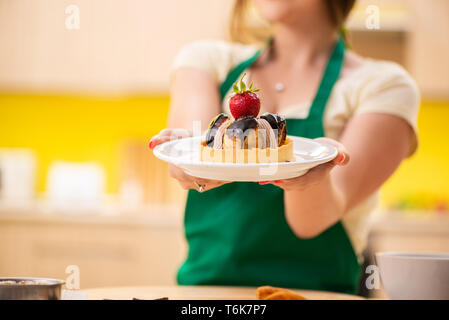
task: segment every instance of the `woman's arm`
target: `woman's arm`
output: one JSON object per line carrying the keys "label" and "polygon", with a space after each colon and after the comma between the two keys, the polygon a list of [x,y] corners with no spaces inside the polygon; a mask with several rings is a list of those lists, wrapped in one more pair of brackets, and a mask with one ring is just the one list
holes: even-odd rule
{"label": "woman's arm", "polygon": [[[169,117],[169,129],[165,129],[151,139],[149,148],[153,148],[159,144],[175,139],[179,139],[191,136],[193,131],[195,122],[201,122],[201,131],[206,129],[210,120],[220,111],[220,98],[217,83],[209,73],[195,68],[185,67],[177,70],[174,74],[171,89],[171,101]],[[169,169],[170,175],[177,180],[183,189],[195,189],[199,191],[198,185],[202,186],[202,192],[209,190],[224,184],[224,182],[219,181],[196,178],[186,174],[182,169],[170,164]]]}
{"label": "woman's arm", "polygon": [[[365,199],[379,188],[395,170],[410,151],[413,132],[409,124],[404,120],[396,116],[385,114],[368,113],[358,115],[349,121],[340,139],[341,143],[344,147],[337,143],[341,152],[334,162],[316,167],[302,177],[281,181],[281,183],[274,183],[285,190],[285,210],[286,218],[291,228],[299,237],[310,238],[318,235],[340,220],[347,212]],[[350,154],[350,161],[345,160],[341,155]],[[343,166],[334,166],[337,164],[346,164]]]}
{"label": "woman's arm", "polygon": [[207,72],[195,68],[185,67],[177,70],[173,77],[171,89],[171,101],[168,128],[182,128],[192,130],[194,121],[201,121],[201,129],[205,130],[211,119],[219,113],[220,107],[220,97],[216,80]]}

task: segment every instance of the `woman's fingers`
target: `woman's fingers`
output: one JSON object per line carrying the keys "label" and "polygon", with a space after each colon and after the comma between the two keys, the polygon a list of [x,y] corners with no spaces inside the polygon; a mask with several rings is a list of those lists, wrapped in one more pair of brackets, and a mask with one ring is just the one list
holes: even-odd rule
{"label": "woman's fingers", "polygon": [[194,180],[194,185],[193,189],[197,190],[199,192],[204,192],[218,187],[227,183],[227,182],[222,181],[208,180],[199,180],[201,181]]}
{"label": "woman's fingers", "polygon": [[229,182],[223,181],[213,180],[198,178],[186,174],[183,170],[176,166],[169,164],[169,170],[170,176],[178,181],[183,189],[187,190],[192,189],[196,190],[200,192],[204,192],[213,189]]}
{"label": "woman's fingers", "polygon": [[333,159],[332,163],[336,165],[346,165],[349,161],[350,159],[349,154],[347,150],[344,145],[337,141],[333,139],[322,137],[324,138],[320,138],[314,139],[329,144],[333,146],[337,149],[338,153],[336,157]]}
{"label": "woman's fingers", "polygon": [[295,189],[302,189],[321,182],[327,177],[331,169],[338,165],[346,165],[349,161],[349,155],[344,145],[337,141],[329,138],[319,138],[315,140],[321,141],[336,147],[338,154],[332,161],[322,164],[311,169],[305,174],[301,176],[289,179],[282,180],[268,181],[258,182],[262,185],[270,183],[286,190]]}
{"label": "woman's fingers", "polygon": [[152,149],[158,145],[168,141],[180,139],[192,136],[192,132],[186,129],[163,129],[160,133],[155,136],[150,140],[149,147]]}
{"label": "woman's fingers", "polygon": [[269,183],[273,184],[286,190],[295,189],[303,189],[312,185],[322,182],[324,178],[328,175],[331,169],[337,165],[333,161],[326,163],[322,164],[311,169],[305,174],[301,176],[289,179],[281,180],[270,181]]}
{"label": "woman's fingers", "polygon": [[190,178],[192,179],[182,180],[178,181],[185,190],[193,189],[201,193],[218,187],[222,185],[228,183],[223,181],[207,180],[200,179],[193,177]]}

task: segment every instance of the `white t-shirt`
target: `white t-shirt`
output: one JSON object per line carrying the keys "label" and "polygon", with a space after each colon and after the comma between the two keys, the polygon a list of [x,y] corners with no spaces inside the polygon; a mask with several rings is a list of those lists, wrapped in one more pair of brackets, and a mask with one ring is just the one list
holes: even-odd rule
{"label": "white t-shirt", "polygon": [[[419,91],[414,81],[402,67],[395,63],[369,59],[365,59],[361,66],[347,75],[338,79],[329,98],[323,118],[324,131],[326,136],[337,140],[349,119],[355,115],[369,112],[392,114],[405,119],[415,131],[415,138],[410,155],[416,150],[417,119],[420,102]],[[211,74],[219,84],[223,82],[230,71],[238,64],[254,55],[260,47],[252,45],[246,45],[221,41],[198,41],[185,46],[178,54],[173,65],[173,71],[182,67],[194,67],[205,71]],[[360,254],[365,247],[370,215],[378,203],[378,193],[375,193],[345,215],[342,221],[356,253]],[[284,109],[281,115],[287,118],[307,118],[312,102],[292,105]],[[222,110],[229,114],[228,100],[231,94],[231,88],[223,101]],[[261,113],[266,112],[261,105]]]}

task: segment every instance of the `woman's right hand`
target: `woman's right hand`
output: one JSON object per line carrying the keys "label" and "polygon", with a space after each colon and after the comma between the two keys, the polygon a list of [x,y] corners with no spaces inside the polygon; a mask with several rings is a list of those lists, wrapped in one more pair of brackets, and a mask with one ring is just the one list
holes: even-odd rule
{"label": "woman's right hand", "polygon": [[[215,188],[227,183],[226,181],[222,181],[205,179],[194,177],[187,174],[180,168],[172,164],[169,164],[169,172],[171,177],[176,179],[180,184],[182,188],[186,190],[193,189],[202,192]],[[189,137],[193,136],[192,135],[191,131],[184,129],[163,129],[160,133],[153,137],[150,141],[149,147],[152,149],[158,145],[170,141]]]}
{"label": "woman's right hand", "polygon": [[158,145],[168,141],[180,139],[190,137],[192,136],[192,132],[190,130],[184,129],[163,129],[163,130],[159,132],[156,136],[152,137],[149,144],[150,149],[153,149]]}

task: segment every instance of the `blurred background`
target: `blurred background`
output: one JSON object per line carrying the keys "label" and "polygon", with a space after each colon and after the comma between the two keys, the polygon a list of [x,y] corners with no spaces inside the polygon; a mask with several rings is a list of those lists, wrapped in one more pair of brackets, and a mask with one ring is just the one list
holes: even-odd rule
{"label": "blurred background", "polygon": [[[169,97],[170,68],[177,51],[187,43],[201,39],[228,39],[227,24],[232,2],[228,0],[69,0],[0,0],[0,253],[0,276],[42,276],[66,278],[65,269],[68,265],[79,265],[81,273],[81,288],[118,285],[167,285],[175,283],[175,272],[185,253],[182,224],[185,193],[169,178],[166,165],[154,157],[147,147],[149,138],[166,126]],[[391,250],[449,252],[449,59],[449,2],[445,0],[411,0],[359,1],[348,22],[349,38],[353,49],[365,56],[396,61],[405,67],[416,80],[421,90],[422,102],[419,118],[419,151],[403,163],[382,189],[381,207],[373,220],[367,256],[369,262],[373,252]],[[368,29],[366,22],[373,5],[379,8],[379,29]],[[381,289],[370,293],[382,296]]]}

